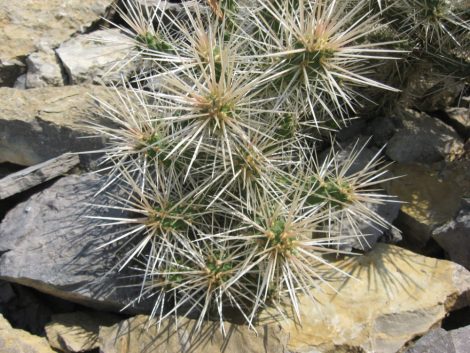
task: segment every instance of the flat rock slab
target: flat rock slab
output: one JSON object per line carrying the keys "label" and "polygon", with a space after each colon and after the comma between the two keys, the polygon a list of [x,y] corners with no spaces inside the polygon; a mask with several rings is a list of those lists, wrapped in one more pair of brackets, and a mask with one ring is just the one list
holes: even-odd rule
{"label": "flat rock slab", "polygon": [[123,78],[120,76],[129,77],[136,68],[132,63],[137,61],[138,54],[133,50],[134,44],[128,37],[120,32],[119,29],[104,29],[87,34],[77,36],[63,43],[57,50],[57,54],[62,62],[72,84],[87,83],[114,82],[118,82]]}
{"label": "flat rock slab", "polygon": [[448,311],[470,303],[470,273],[462,267],[451,262],[424,257],[395,246],[379,244],[367,255],[339,261],[337,265],[357,279],[339,279],[331,283],[338,292],[324,285],[312,293],[318,302],[313,304],[307,297],[301,300],[302,327],[290,320],[273,321],[270,311],[261,315],[260,324],[256,327],[258,336],[246,326],[226,323],[227,339],[222,336],[217,323],[207,322],[198,333],[194,333],[195,321],[179,317],[177,327],[173,318],[163,321],[160,331],[146,316],[137,316],[112,327],[100,329],[100,350],[107,353],[145,353],[158,352],[179,353],[183,352],[200,353],[245,353],[249,352],[290,353],[312,352],[319,353],[355,352],[372,353],[395,353],[411,340],[425,333],[444,318]]}
{"label": "flat rock slab", "polygon": [[468,353],[470,349],[470,326],[466,326],[461,328],[449,331],[440,328],[432,330],[420,339],[409,349],[404,353]]}
{"label": "flat rock slab", "polygon": [[79,164],[79,159],[78,155],[72,154],[65,154],[58,157],[31,167],[26,168],[15,173],[10,174],[0,180],[0,200],[4,199],[11,196],[29,189],[40,184],[66,173],[75,166]]}
{"label": "flat rock slab", "polygon": [[[47,189],[33,196],[10,211],[0,225],[0,278],[35,288],[41,291],[67,300],[99,309],[119,311],[138,295],[138,287],[125,288],[121,286],[132,284],[128,279],[122,279],[126,274],[112,270],[116,264],[115,253],[113,247],[107,247],[97,250],[100,245],[109,240],[111,228],[98,226],[98,221],[86,217],[114,213],[88,206],[87,203],[109,204],[102,193],[97,199],[93,197],[102,185],[101,180],[96,176],[88,175],[80,176],[72,175],[61,179]],[[142,307],[131,309],[131,312],[138,312]]]}
{"label": "flat rock slab", "polygon": [[5,162],[27,166],[38,164],[67,152],[75,152],[99,149],[103,145],[101,139],[86,139],[81,137],[90,135],[91,131],[82,126],[82,122],[96,113],[96,105],[92,96],[101,97],[105,94],[105,88],[94,86],[67,86],[65,87],[52,87],[23,90],[8,88],[0,88],[0,163]]}

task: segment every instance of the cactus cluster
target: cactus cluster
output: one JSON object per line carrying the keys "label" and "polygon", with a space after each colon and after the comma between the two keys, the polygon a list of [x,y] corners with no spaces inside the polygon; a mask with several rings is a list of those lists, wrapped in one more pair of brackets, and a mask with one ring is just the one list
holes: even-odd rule
{"label": "cactus cluster", "polygon": [[[180,12],[165,11],[161,1],[123,0],[117,10],[124,23],[117,25],[128,37],[129,59],[115,64],[114,71],[131,64],[136,68],[135,75],[112,88],[110,98],[100,101],[101,118],[91,122],[98,135],[106,137],[107,142],[100,172],[108,176],[101,191],[120,190],[111,192],[116,209],[122,211],[122,217],[99,217],[107,226],[118,226],[106,245],[119,243],[119,268],[130,268],[140,280],[140,296],[135,300],[152,300],[154,304],[152,315],[160,321],[170,315],[198,315],[198,327],[207,318],[220,320],[222,331],[225,314],[236,312],[252,327],[259,311],[266,306],[274,306],[283,314],[288,307],[300,321],[299,294],[312,298],[311,289],[328,281],[331,272],[349,276],[334,265],[335,255],[351,253],[347,244],[352,239],[366,246],[367,240],[361,229],[363,224],[379,227],[390,226],[370,205],[395,201],[380,191],[379,184],[389,177],[379,153],[358,167],[356,162],[365,145],[359,143],[346,155],[332,144],[329,153],[320,153],[320,148],[354,117],[366,97],[367,88],[397,90],[377,80],[375,67],[385,60],[395,60],[405,54],[399,38],[380,40],[381,34],[402,25],[407,37],[417,32],[426,48],[436,41],[438,50],[443,50],[444,36],[449,33],[457,46],[460,42],[447,25],[468,31],[468,23],[444,0],[399,0],[392,7],[385,1],[353,0],[241,0],[209,1],[206,5],[183,1]],[[396,17],[391,24],[387,16]],[[409,17],[408,6],[414,9]]]}

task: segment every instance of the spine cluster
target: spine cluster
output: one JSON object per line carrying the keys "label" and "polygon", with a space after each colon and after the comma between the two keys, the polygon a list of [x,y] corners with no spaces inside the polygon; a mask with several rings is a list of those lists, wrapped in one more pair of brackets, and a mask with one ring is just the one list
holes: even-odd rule
{"label": "spine cluster", "polygon": [[[110,193],[122,217],[99,217],[109,226],[118,227],[107,244],[120,244],[118,267],[131,269],[140,280],[140,295],[135,301],[149,299],[155,304],[152,315],[160,321],[170,315],[198,314],[200,326],[205,318],[219,319],[223,330],[223,317],[235,311],[251,326],[262,308],[269,305],[284,313],[287,306],[300,321],[299,294],[312,298],[311,289],[328,282],[332,273],[349,276],[334,265],[335,255],[349,253],[343,245],[353,239],[366,246],[367,240],[361,229],[362,224],[380,227],[391,226],[370,207],[393,200],[381,192],[378,185],[389,178],[379,153],[358,167],[358,159],[364,147],[358,144],[346,154],[332,147],[329,153],[320,153],[320,146],[353,117],[364,100],[364,88],[397,91],[391,87],[374,79],[374,67],[384,60],[395,59],[403,54],[397,40],[378,40],[376,35],[391,28],[384,15],[394,12],[397,19],[412,6],[414,15],[402,19],[408,33],[423,35],[422,43],[427,46],[437,38],[440,50],[449,26],[468,29],[467,23],[455,19],[457,14],[452,8],[447,12],[441,11],[437,1],[400,0],[392,9],[383,1],[295,0],[211,1],[205,6],[189,1],[182,4],[183,12],[166,11],[163,1],[123,0],[118,12],[125,23],[117,26],[128,36],[129,59],[115,64],[114,71],[130,65],[136,68],[135,74],[110,90],[110,98],[100,101],[103,116],[91,123],[99,136],[107,138],[101,172],[107,176],[102,190]],[[439,25],[420,19],[430,16],[439,20]]]}

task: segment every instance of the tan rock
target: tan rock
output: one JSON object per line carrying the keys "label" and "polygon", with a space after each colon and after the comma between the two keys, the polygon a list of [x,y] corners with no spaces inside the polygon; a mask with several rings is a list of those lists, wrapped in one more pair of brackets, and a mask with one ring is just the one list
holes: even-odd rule
{"label": "tan rock", "polygon": [[78,312],[69,313],[53,315],[50,322],[45,327],[46,334],[50,345],[54,348],[64,352],[79,352],[86,351],[98,348],[98,334],[100,326],[111,326],[119,321],[119,316],[103,313],[98,314],[94,313]]}
{"label": "tan rock", "polygon": [[400,201],[404,202],[401,207],[401,212],[398,219],[398,228],[403,231],[404,237],[413,247],[420,248],[425,246],[431,236],[433,229],[439,225],[453,218],[458,211],[461,203],[462,191],[458,186],[452,177],[441,178],[437,169],[427,166],[412,164],[397,164],[390,167],[390,170],[394,175],[403,177],[390,181],[385,187],[388,193],[397,197]]}
{"label": "tan rock", "polygon": [[32,335],[25,331],[12,328],[8,321],[4,319],[0,313],[0,352],[5,353],[55,353],[48,344],[46,339],[41,337]]}
{"label": "tan rock", "polygon": [[201,332],[192,334],[195,321],[181,318],[176,329],[172,318],[164,322],[160,330],[144,316],[135,317],[109,328],[100,329],[100,348],[102,352],[115,353],[185,352],[191,347],[191,353],[301,352],[330,353],[350,352],[395,353],[407,342],[424,333],[441,321],[450,309],[469,304],[470,273],[462,267],[451,262],[424,257],[398,247],[380,244],[373,251],[363,256],[339,261],[337,265],[353,275],[356,279],[340,280],[332,283],[338,292],[324,285],[312,292],[318,303],[313,303],[305,297],[301,301],[302,322],[301,326],[290,320],[282,320],[278,323],[272,321],[269,310],[264,313],[257,328],[258,337],[245,326],[226,323],[227,339],[223,338],[216,324],[206,323]]}
{"label": "tan rock", "polygon": [[92,96],[100,96],[104,94],[104,88],[93,86],[68,86],[64,87],[50,87],[26,90],[20,90],[9,88],[0,88],[0,162],[9,162],[27,166],[36,164],[55,157],[63,153],[95,149],[101,147],[101,141],[94,139],[88,139],[78,138],[81,136],[90,135],[90,131],[82,127],[81,123],[94,113],[95,105]]}
{"label": "tan rock", "polygon": [[36,50],[37,46],[40,42],[54,47],[67,39],[77,31],[81,31],[104,14],[107,8],[114,0],[69,0],[65,2],[61,0],[45,0],[41,1],[31,0],[14,1],[8,0],[0,0],[0,60],[9,60],[13,58],[22,57]]}

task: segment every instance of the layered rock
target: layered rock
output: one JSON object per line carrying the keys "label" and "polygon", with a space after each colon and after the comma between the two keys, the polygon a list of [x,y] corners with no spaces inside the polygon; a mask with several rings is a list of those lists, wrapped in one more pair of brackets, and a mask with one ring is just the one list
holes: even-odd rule
{"label": "layered rock", "polygon": [[[126,273],[118,273],[115,252],[113,245],[97,249],[112,237],[113,230],[108,227],[100,227],[98,221],[89,217],[106,215],[124,216],[118,212],[113,213],[102,209],[91,207],[88,203],[111,204],[106,196],[101,194],[95,198],[95,194],[102,186],[102,182],[97,176],[89,175],[80,176],[72,175],[63,178],[48,188],[15,207],[5,217],[0,226],[0,278],[35,288],[43,292],[77,303],[104,310],[120,310],[138,296],[139,287],[123,287],[123,285],[130,285],[134,282],[124,278]],[[141,304],[133,310],[143,309],[146,304]]]}
{"label": "layered rock", "polygon": [[426,332],[441,321],[450,309],[470,304],[470,273],[460,266],[447,261],[424,257],[394,246],[380,244],[367,255],[340,261],[337,265],[355,277],[350,279],[338,278],[333,284],[334,290],[323,284],[312,293],[317,302],[313,303],[307,298],[301,299],[302,326],[288,319],[275,322],[271,319],[275,312],[264,312],[256,328],[258,336],[246,327],[225,322],[226,339],[221,335],[218,322],[206,322],[200,332],[194,332],[195,320],[180,318],[176,327],[174,319],[165,319],[160,329],[144,315],[132,318],[110,328],[100,328],[100,350],[107,353],[180,352],[190,347],[193,353],[217,353],[222,350],[227,353],[244,352],[315,352],[322,353],[353,352],[396,353],[405,343]]}
{"label": "layered rock", "polygon": [[91,96],[102,97],[105,93],[104,88],[93,86],[67,86],[65,87],[52,87],[27,90],[20,90],[9,88],[0,88],[0,163],[7,162],[27,166],[37,164],[55,157],[66,152],[75,152],[99,149],[102,145],[102,139],[82,138],[91,134],[90,130],[83,126],[83,122],[97,112],[94,100]]}
{"label": "layered rock", "polygon": [[77,32],[83,31],[92,23],[104,15],[107,8],[114,0],[70,0],[66,2],[59,0],[48,0],[39,2],[32,0],[16,1],[0,0],[0,86],[12,86],[16,79],[24,70],[24,58],[37,49],[40,44],[54,48]]}
{"label": "layered rock", "polygon": [[90,34],[77,36],[65,42],[57,49],[57,53],[69,77],[70,83],[75,84],[81,83],[118,82],[123,78],[129,77],[136,66],[132,64],[132,60],[137,60],[137,53],[133,52],[133,43],[123,34],[117,29],[107,29],[94,32]]}

